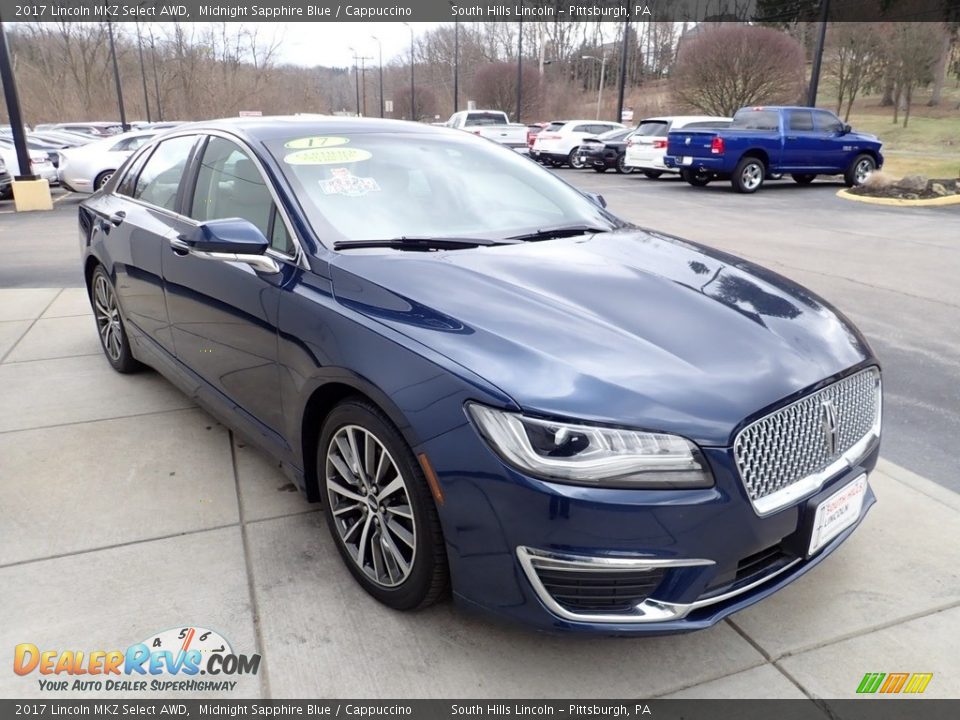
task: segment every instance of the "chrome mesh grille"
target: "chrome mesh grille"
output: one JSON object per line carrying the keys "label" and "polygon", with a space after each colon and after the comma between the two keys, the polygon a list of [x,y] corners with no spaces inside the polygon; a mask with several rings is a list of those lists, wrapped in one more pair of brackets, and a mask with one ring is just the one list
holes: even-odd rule
{"label": "chrome mesh grille", "polygon": [[[825,469],[870,433],[877,423],[880,410],[880,374],[878,369],[870,368],[826,387],[749,425],[739,433],[734,443],[735,458],[742,481],[753,502],[786,488]],[[835,411],[835,447],[831,448],[829,434],[825,429],[825,405],[831,403]]]}

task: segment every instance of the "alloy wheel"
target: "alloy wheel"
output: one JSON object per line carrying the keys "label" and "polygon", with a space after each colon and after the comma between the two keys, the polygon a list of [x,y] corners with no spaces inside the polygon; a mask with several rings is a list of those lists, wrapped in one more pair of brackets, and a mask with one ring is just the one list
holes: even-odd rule
{"label": "alloy wheel", "polygon": [[98,190],[102,189],[109,181],[113,174],[112,172],[102,173],[99,178],[95,189]]}
{"label": "alloy wheel", "polygon": [[104,349],[111,360],[116,363],[120,361],[123,348],[123,338],[120,317],[115,295],[112,288],[104,275],[98,274],[95,279],[93,303],[95,316],[99,332]]}
{"label": "alloy wheel", "polygon": [[872,160],[868,158],[863,158],[857,163],[854,174],[855,181],[857,185],[862,185],[874,170],[874,164]]}
{"label": "alloy wheel", "polygon": [[358,425],[347,425],[338,429],[329,442],[326,452],[325,473],[328,502],[338,536],[356,566],[371,580],[381,587],[389,588],[398,586],[408,578],[414,565],[416,553],[417,528],[406,480],[384,444],[373,433]]}
{"label": "alloy wheel", "polygon": [[758,163],[750,163],[745,165],[741,173],[741,180],[743,187],[750,191],[757,189],[763,181],[764,172],[762,166]]}

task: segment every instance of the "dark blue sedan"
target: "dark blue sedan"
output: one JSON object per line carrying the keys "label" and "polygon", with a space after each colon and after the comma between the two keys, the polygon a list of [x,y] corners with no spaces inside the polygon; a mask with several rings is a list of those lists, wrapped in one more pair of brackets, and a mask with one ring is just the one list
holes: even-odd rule
{"label": "dark blue sedan", "polygon": [[421,608],[451,593],[459,602],[538,627],[617,634],[684,631],[706,627],[776,591],[820,562],[852,533],[874,500],[867,478],[878,457],[881,417],[881,379],[876,357],[851,323],[816,295],[763,268],[689,242],[632,226],[607,211],[600,197],[585,195],[518,154],[466,133],[409,123],[350,119],[257,118],[182,126],[141,148],[79,211],[83,266],[105,357],[119,373],[151,365],[216,416],[271,454],[310,500],[322,501],[331,533],[348,569],[372,596],[398,610]]}

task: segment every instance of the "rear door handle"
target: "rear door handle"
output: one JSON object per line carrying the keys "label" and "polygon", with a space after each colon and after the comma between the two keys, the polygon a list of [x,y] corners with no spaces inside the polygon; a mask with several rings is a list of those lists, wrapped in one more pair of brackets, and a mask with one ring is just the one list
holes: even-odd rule
{"label": "rear door handle", "polygon": [[109,219],[110,223],[114,226],[119,226],[124,220],[126,216],[126,212],[122,210],[110,215]]}

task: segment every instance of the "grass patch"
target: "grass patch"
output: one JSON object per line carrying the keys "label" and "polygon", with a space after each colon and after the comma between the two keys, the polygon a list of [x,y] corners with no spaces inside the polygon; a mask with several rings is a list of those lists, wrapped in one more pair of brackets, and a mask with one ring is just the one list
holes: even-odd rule
{"label": "grass patch", "polygon": [[883,143],[884,151],[902,151],[933,154],[944,153],[956,155],[960,162],[960,115],[952,118],[911,117],[907,128],[893,124],[890,117],[868,114],[852,113],[849,122],[855,130],[875,134]]}
{"label": "grass patch", "polygon": [[941,155],[901,155],[894,152],[886,152],[886,145],[883,150],[885,159],[883,170],[899,178],[911,175],[924,175],[930,178],[955,178],[960,177],[960,154],[948,159]]}

